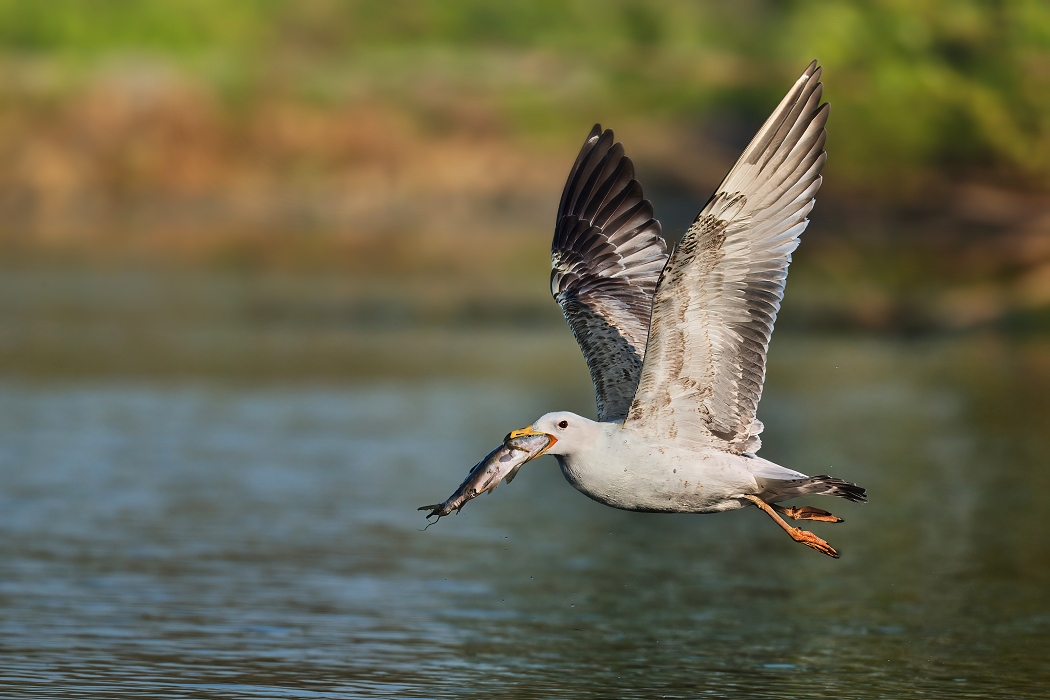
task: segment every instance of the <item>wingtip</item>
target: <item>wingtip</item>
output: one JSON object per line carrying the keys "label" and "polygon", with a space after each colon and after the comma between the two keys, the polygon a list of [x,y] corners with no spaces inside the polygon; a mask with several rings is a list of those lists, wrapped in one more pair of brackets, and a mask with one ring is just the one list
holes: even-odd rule
{"label": "wingtip", "polygon": [[588,135],[584,143],[584,149],[602,147],[598,145],[603,143],[605,148],[612,147],[615,143],[615,135],[611,129],[603,129],[600,123],[595,123]]}
{"label": "wingtip", "polygon": [[822,67],[815,58],[807,67],[798,80],[799,83],[819,83],[822,73]]}

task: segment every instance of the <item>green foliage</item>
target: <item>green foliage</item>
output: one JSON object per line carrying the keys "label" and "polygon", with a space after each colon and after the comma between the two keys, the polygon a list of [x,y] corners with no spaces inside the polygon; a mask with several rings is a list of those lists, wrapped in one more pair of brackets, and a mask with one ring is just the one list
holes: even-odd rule
{"label": "green foliage", "polygon": [[1033,183],[1050,181],[1050,4],[1044,0],[824,0],[709,2],[686,0],[446,0],[441,2],[413,0],[49,0],[45,3],[0,0],[0,52],[10,60],[42,57],[81,70],[119,55],[151,55],[213,80],[220,74],[242,92],[279,84],[314,95],[350,83],[416,105],[422,85],[488,96],[519,129],[548,129],[570,116],[577,132],[579,119],[658,118],[702,123],[714,110],[751,122],[760,119],[807,62],[817,56],[825,67],[826,96],[833,104],[831,127],[836,144],[830,166],[842,180],[887,190],[929,177],[968,171]]}

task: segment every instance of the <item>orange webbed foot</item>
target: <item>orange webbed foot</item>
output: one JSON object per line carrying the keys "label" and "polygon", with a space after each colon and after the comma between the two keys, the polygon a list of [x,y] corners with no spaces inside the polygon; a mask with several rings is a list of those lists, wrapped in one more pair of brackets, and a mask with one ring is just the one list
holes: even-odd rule
{"label": "orange webbed foot", "polygon": [[812,548],[832,558],[839,558],[838,552],[830,545],[825,541],[811,532],[803,530],[799,528],[793,528],[788,531],[790,535],[794,540]]}
{"label": "orange webbed foot", "polygon": [[773,505],[774,509],[781,514],[796,520],[809,520],[833,523],[840,523],[844,520],[829,512],[809,506],[797,507],[784,507]]}
{"label": "orange webbed foot", "polygon": [[[808,507],[787,509],[769,504],[754,495],[744,495],[743,498],[753,503],[762,510],[778,524],[792,539],[833,558],[839,558],[838,552],[825,541],[813,533],[788,525],[778,513],[783,512],[797,519],[819,519],[819,517],[827,517],[836,518],[832,522],[839,521],[835,516],[818,509]],[[803,514],[803,518],[798,518],[797,514]],[[818,518],[808,517],[816,514]]]}

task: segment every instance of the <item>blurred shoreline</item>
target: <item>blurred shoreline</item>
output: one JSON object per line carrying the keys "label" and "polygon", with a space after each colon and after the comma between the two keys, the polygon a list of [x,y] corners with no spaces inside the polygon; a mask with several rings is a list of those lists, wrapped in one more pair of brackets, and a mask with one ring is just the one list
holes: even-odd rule
{"label": "blurred shoreline", "polygon": [[[546,273],[549,235],[562,182],[589,124],[579,124],[579,134],[542,137],[496,126],[496,114],[443,118],[444,129],[428,130],[425,115],[375,100],[321,107],[293,100],[262,101],[233,117],[203,90],[160,75],[110,77],[43,107],[29,99],[4,106],[4,165],[0,179],[0,269],[169,270],[298,275],[345,275],[394,288],[415,279],[458,287],[467,313],[473,290],[497,288],[511,306],[536,306]],[[866,196],[836,184],[833,156],[817,207],[794,266],[786,310],[809,325],[827,329],[915,332],[1018,325],[1030,330],[1050,327],[1050,194],[1034,189],[968,181],[935,181],[916,194]],[[717,142],[718,130],[689,132],[681,124],[627,120],[617,135],[624,141],[670,242],[675,242],[732,161],[741,139]],[[838,133],[833,126],[828,148],[834,157]],[[347,304],[368,303],[352,296]]]}
{"label": "blurred shoreline", "polygon": [[[0,276],[0,379],[26,381],[117,379],[159,381],[196,379],[229,381],[364,382],[385,378],[414,382],[438,377],[512,379],[523,383],[540,374],[550,380],[555,374],[568,393],[590,395],[588,373],[574,341],[540,277],[531,285],[478,288],[470,280],[357,278],[340,274],[237,273],[193,270],[79,269],[4,271]],[[892,327],[880,319],[857,322],[843,303],[826,301],[827,286],[803,276],[790,282],[773,345],[872,343],[898,348],[949,347],[945,344],[1043,348],[1047,339],[1045,315],[1013,316],[963,328],[939,327],[909,319]]]}
{"label": "blurred shoreline", "polygon": [[[825,98],[832,103],[825,183],[792,269],[778,330],[903,336],[965,332],[1047,333],[1050,327],[1050,52],[1040,37],[1050,30],[1050,9],[1030,2],[942,13],[937,2],[916,13],[879,5],[700,5],[674,0],[610,3],[598,14],[591,3],[480,5],[462,0],[443,4],[337,3],[201,4],[191,13],[153,0],[91,9],[66,1],[44,8],[0,0],[0,271],[9,372],[30,371],[39,356],[64,356],[99,324],[120,334],[146,316],[161,335],[185,313],[227,327],[329,328],[338,333],[394,333],[398,329],[516,328],[564,331],[546,290],[549,241],[560,190],[581,142],[595,120],[617,132],[670,242],[675,242],[785,89],[814,55],[825,60]],[[137,299],[141,310],[127,316],[122,295]]]}

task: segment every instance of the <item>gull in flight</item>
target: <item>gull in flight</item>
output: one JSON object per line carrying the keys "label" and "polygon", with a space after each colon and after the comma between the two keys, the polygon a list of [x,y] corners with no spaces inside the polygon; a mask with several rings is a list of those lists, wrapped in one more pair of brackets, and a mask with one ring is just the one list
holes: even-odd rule
{"label": "gull in flight", "polygon": [[755,418],[765,376],[767,348],[784,291],[788,267],[821,183],[828,105],[822,103],[821,69],[813,61],[752,140],[669,257],[649,200],[645,200],[631,163],[610,130],[593,127],[569,175],[559,205],[552,249],[551,291],[582,350],[595,387],[598,422],[569,412],[547,413],[524,429],[516,430],[473,469],[455,494],[443,503],[420,508],[440,518],[515,475],[523,464],[545,454],[554,455],[568,483],[592,499],[615,508],[646,512],[713,513],[757,506],[794,539],[835,559],[839,553],[821,538],[783,519],[842,522],[829,512],[808,506],[784,507],[782,502],[808,495],[838,496],[857,503],[867,500],[864,488],[829,476],[809,476],[758,457],[762,424]]}

